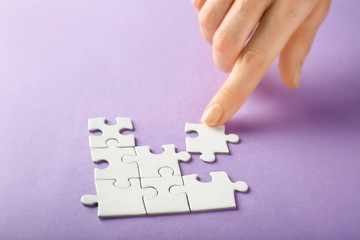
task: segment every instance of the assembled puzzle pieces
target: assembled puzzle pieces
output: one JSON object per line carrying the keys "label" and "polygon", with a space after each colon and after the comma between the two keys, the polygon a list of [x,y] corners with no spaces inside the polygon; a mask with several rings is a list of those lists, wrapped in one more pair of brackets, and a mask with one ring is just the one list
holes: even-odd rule
{"label": "assembled puzzle pieces", "polygon": [[186,195],[185,193],[181,194],[174,194],[170,193],[170,187],[175,186],[183,186],[183,181],[181,176],[174,176],[174,170],[166,167],[159,170],[161,177],[151,178],[141,178],[141,186],[144,188],[151,187],[155,188],[159,193],[155,196],[144,196],[144,201],[146,210],[148,215],[157,214],[184,213],[189,212],[190,211]]}
{"label": "assembled puzzle pieces", "polygon": [[180,168],[178,161],[182,161],[186,162],[190,160],[190,154],[186,152],[181,152],[177,153],[175,150],[175,145],[172,144],[168,145],[163,145],[164,152],[160,154],[151,153],[149,146],[145,146],[135,147],[136,156],[126,156],[122,159],[124,163],[138,163],[139,171],[141,178],[161,177],[159,173],[160,168],[167,167],[171,168],[174,172],[174,176],[181,176]]}
{"label": "assembled puzzle pieces", "polygon": [[133,130],[133,125],[131,119],[129,118],[118,117],[116,119],[117,123],[114,125],[108,125],[106,118],[97,118],[89,119],[88,124],[88,131],[93,132],[99,131],[103,134],[99,136],[89,136],[89,142],[91,148],[106,148],[107,146],[106,142],[110,139],[116,139],[118,142],[118,147],[135,147],[135,139],[133,134],[125,135],[121,134],[120,131],[125,130]]}
{"label": "assembled puzzle pieces", "polygon": [[245,182],[241,181],[235,182],[235,183],[230,180],[226,172],[221,171],[219,172],[211,172],[212,181],[208,182],[200,182],[197,180],[198,174],[183,176],[184,186],[174,186],[170,188],[170,192],[175,194],[182,193],[186,193],[189,201],[190,208],[192,212],[212,210],[218,210],[236,208],[236,204],[234,195],[234,191],[245,192],[248,190],[248,186]]}
{"label": "assembled puzzle pieces", "polygon": [[111,139],[107,141],[108,148],[92,148],[91,151],[93,162],[97,163],[105,161],[110,165],[104,169],[100,169],[96,168],[94,174],[96,180],[116,180],[114,185],[117,187],[125,188],[130,186],[129,178],[140,178],[137,163],[127,164],[123,163],[122,158],[127,155],[135,156],[135,148],[123,148],[117,147],[118,141],[114,139]]}
{"label": "assembled puzzle pieces", "polygon": [[154,196],[158,193],[154,188],[148,188],[142,189],[140,186],[140,179],[129,179],[131,186],[128,188],[119,188],[113,185],[115,181],[113,180],[95,180],[97,195],[86,195],[82,196],[81,201],[84,205],[91,206],[98,204],[98,217],[102,218],[117,217],[133,216],[146,215],[146,212],[143,200],[143,196],[149,195]]}
{"label": "assembled puzzle pieces", "polygon": [[216,153],[230,153],[226,142],[236,142],[240,139],[234,134],[226,135],[224,126],[213,128],[200,124],[186,124],[186,132],[196,131],[199,136],[195,138],[186,138],[186,144],[187,152],[176,152],[175,145],[163,145],[164,152],[159,154],[152,153],[149,146],[141,146],[135,147],[135,139],[133,135],[124,135],[120,132],[125,129],[133,130],[133,126],[130,118],[116,118],[117,122],[115,125],[108,125],[105,118],[89,119],[89,131],[101,131],[102,135],[89,137],[92,158],[95,163],[104,161],[109,164],[107,168],[94,170],[97,195],[84,195],[80,201],[85,205],[98,205],[98,216],[102,218],[147,215],[179,213],[236,208],[234,191],[245,192],[248,188],[247,183],[240,181],[233,183],[225,172],[211,172],[212,182],[198,182],[196,174],[182,177],[180,169],[179,161],[189,162],[191,156],[188,152],[195,153],[201,153],[201,159],[206,162],[214,162]]}
{"label": "assembled puzzle pieces", "polygon": [[228,150],[227,142],[235,143],[239,142],[239,137],[235,134],[231,134],[225,135],[225,127],[224,125],[217,127],[210,127],[203,124],[186,123],[185,128],[185,132],[197,132],[199,136],[194,138],[186,137],[186,151],[190,153],[201,153],[200,157],[203,161],[208,162],[215,162],[215,153],[229,153],[229,148]]}

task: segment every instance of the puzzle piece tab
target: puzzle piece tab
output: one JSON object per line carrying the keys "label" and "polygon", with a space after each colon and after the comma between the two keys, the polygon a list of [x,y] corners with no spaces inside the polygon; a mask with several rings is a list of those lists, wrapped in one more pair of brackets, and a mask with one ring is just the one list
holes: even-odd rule
{"label": "puzzle piece tab", "polygon": [[111,139],[107,141],[108,148],[92,148],[91,151],[93,162],[97,163],[105,161],[110,165],[104,169],[95,168],[95,180],[116,180],[115,185],[116,187],[125,188],[130,186],[129,178],[140,178],[137,163],[130,164],[126,164],[122,162],[122,158],[127,155],[135,156],[135,148],[121,148],[117,147],[118,143],[116,139]]}
{"label": "puzzle piece tab", "polygon": [[180,193],[186,193],[189,201],[190,208],[192,212],[212,210],[216,210],[236,208],[236,204],[234,195],[234,191],[245,192],[248,190],[248,185],[244,182],[240,181],[233,183],[229,178],[226,172],[221,171],[219,172],[211,172],[212,181],[208,182],[199,182],[197,179],[198,175],[196,174],[183,176],[184,186],[174,186],[170,188],[170,192],[175,194]]}
{"label": "puzzle piece tab", "polygon": [[126,156],[122,159],[124,163],[138,163],[139,171],[141,178],[145,178],[160,177],[159,170],[164,167],[168,167],[174,170],[174,176],[181,176],[180,168],[178,161],[184,161],[186,162],[190,160],[190,154],[186,152],[181,152],[177,153],[175,150],[175,145],[171,144],[172,145],[163,145],[164,152],[160,154],[155,154],[151,153],[149,146],[145,146],[135,147],[136,156]]}
{"label": "puzzle piece tab", "polygon": [[133,130],[133,125],[130,118],[125,118],[119,117],[115,119],[118,122],[114,125],[108,125],[106,118],[97,118],[89,119],[88,124],[88,130],[91,132],[99,131],[103,134],[99,136],[89,136],[89,142],[91,148],[106,148],[107,146],[106,142],[110,139],[116,139],[118,142],[118,147],[135,147],[135,139],[133,134],[123,135],[119,132],[122,130]]}
{"label": "puzzle piece tab", "polygon": [[82,196],[81,201],[84,205],[91,206],[98,204],[98,217],[103,218],[118,217],[131,216],[146,215],[146,212],[143,201],[143,196],[150,195],[154,196],[158,193],[155,189],[151,188],[142,189],[140,186],[140,179],[129,179],[131,186],[128,188],[119,188],[114,186],[114,180],[95,180],[97,195],[86,195]]}
{"label": "puzzle piece tab", "polygon": [[186,123],[185,128],[185,132],[197,132],[199,136],[194,138],[186,137],[186,148],[187,152],[192,153],[201,153],[200,157],[203,161],[208,162],[215,162],[215,153],[229,153],[229,148],[228,150],[227,142],[236,143],[239,141],[239,137],[235,134],[225,134],[225,127],[224,125],[217,127],[210,127],[204,124]]}
{"label": "puzzle piece tab", "polygon": [[175,186],[183,186],[183,181],[181,176],[174,176],[174,171],[170,168],[161,168],[159,171],[161,177],[151,178],[141,178],[141,186],[145,188],[147,187],[151,187],[155,188],[159,193],[155,196],[144,196],[144,201],[146,210],[148,215],[159,214],[182,213],[190,212],[190,211],[186,195],[185,193],[181,194],[173,194],[169,192],[170,187]]}

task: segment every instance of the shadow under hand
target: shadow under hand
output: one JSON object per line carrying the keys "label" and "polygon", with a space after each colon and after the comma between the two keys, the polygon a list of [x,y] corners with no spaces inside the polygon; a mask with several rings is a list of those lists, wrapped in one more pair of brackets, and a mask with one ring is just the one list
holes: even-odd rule
{"label": "shadow under hand", "polygon": [[[282,83],[280,78],[275,73],[271,72],[266,75],[252,95],[240,110],[226,125],[229,132],[240,133],[252,133],[260,131],[274,131],[286,127],[293,127],[300,128],[306,126],[313,125],[323,127],[327,126],[336,127],[343,126],[350,127],[356,124],[358,129],[360,125],[355,123],[360,121],[360,95],[354,90],[350,91],[348,86],[341,84],[335,88],[332,86],[323,86],[318,81],[321,81],[318,76],[307,76],[306,83],[308,83],[298,90],[287,89]],[[319,89],[318,85],[321,85],[321,90]]]}

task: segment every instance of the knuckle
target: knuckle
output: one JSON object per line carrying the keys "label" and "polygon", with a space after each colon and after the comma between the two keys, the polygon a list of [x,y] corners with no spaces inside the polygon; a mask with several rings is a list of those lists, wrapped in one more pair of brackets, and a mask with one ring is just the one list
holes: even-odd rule
{"label": "knuckle", "polygon": [[229,32],[225,30],[220,30],[220,29],[215,33],[213,41],[213,46],[216,51],[221,53],[224,55],[228,55],[230,54],[229,50],[234,48],[235,42],[235,36]]}
{"label": "knuckle", "polygon": [[311,0],[284,0],[282,1],[284,8],[284,14],[285,14],[293,18],[298,18],[298,17],[303,15],[306,10],[314,7],[317,1]]}
{"label": "knuckle", "polygon": [[308,53],[310,51],[312,44],[312,43],[311,39],[304,37],[300,37],[295,40],[295,44],[299,50],[304,51],[302,52]]}
{"label": "knuckle", "polygon": [[239,97],[239,93],[228,87],[224,87],[222,90],[222,98],[226,100],[226,101],[230,103],[230,102],[234,102],[238,101]]}
{"label": "knuckle", "polygon": [[282,14],[289,17],[293,19],[297,18],[303,11],[304,10],[304,6],[309,5],[309,0],[284,0],[283,2],[282,0],[282,5],[283,9],[282,10]]}
{"label": "knuckle", "polygon": [[241,58],[247,69],[248,68],[253,69],[253,68],[256,69],[263,67],[265,63],[266,55],[265,51],[258,49],[249,49],[243,53]]}
{"label": "knuckle", "polygon": [[246,9],[247,9],[251,6],[254,6],[254,4],[258,4],[258,3],[257,1],[247,0],[244,0],[240,1],[241,8]]}

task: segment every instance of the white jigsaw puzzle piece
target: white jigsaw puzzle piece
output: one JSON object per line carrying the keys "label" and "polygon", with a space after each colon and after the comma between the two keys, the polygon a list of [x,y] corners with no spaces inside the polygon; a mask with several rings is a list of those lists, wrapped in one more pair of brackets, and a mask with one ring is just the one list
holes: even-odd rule
{"label": "white jigsaw puzzle piece", "polygon": [[174,176],[174,171],[170,168],[165,167],[159,170],[161,177],[151,178],[141,178],[141,184],[143,188],[150,187],[155,188],[159,193],[155,196],[144,196],[144,201],[146,210],[148,215],[160,214],[183,213],[190,212],[190,211],[186,195],[185,193],[181,194],[174,194],[170,193],[170,187],[175,186],[183,186],[183,181],[181,176]]}
{"label": "white jigsaw puzzle piece", "polygon": [[160,154],[155,154],[151,153],[149,146],[145,146],[135,147],[136,156],[126,156],[122,159],[124,163],[138,163],[139,171],[141,178],[145,178],[160,177],[159,170],[160,168],[167,167],[171,168],[174,172],[174,176],[181,176],[181,173],[178,161],[182,161],[186,162],[190,160],[190,154],[186,152],[175,152],[175,145],[172,144],[168,145],[163,145],[164,152]]}
{"label": "white jigsaw puzzle piece", "polygon": [[137,163],[130,164],[126,164],[122,162],[122,158],[127,155],[135,156],[135,148],[121,148],[117,147],[118,143],[116,139],[111,139],[107,141],[108,148],[92,148],[91,151],[93,162],[97,163],[105,161],[110,165],[104,169],[100,169],[96,168],[94,171],[95,180],[116,180],[115,185],[116,187],[125,188],[130,186],[129,178],[140,178]]}
{"label": "white jigsaw puzzle piece", "polygon": [[192,153],[201,153],[200,158],[205,162],[215,162],[215,153],[222,153],[224,154],[229,153],[229,148],[228,150],[227,142],[235,143],[239,142],[239,137],[235,134],[225,134],[225,126],[223,125],[216,127],[210,127],[204,124],[186,123],[185,128],[185,132],[197,132],[199,136],[194,138],[186,137],[186,148],[187,152]]}
{"label": "white jigsaw puzzle piece", "polygon": [[245,182],[241,181],[235,182],[235,183],[230,180],[226,172],[221,171],[219,172],[211,172],[212,181],[208,182],[200,182],[197,180],[198,176],[197,174],[183,176],[184,186],[174,186],[170,188],[170,192],[176,194],[185,192],[188,198],[191,211],[194,212],[212,210],[216,210],[229,209],[236,208],[236,204],[234,195],[234,191],[245,192],[248,190],[248,186]]}
{"label": "white jigsaw puzzle piece", "polygon": [[118,117],[116,119],[117,123],[114,125],[110,125],[106,124],[106,118],[97,118],[89,119],[88,124],[88,129],[90,132],[99,131],[103,134],[99,136],[89,136],[89,142],[91,148],[107,148],[106,142],[110,139],[116,139],[118,142],[118,147],[135,147],[135,139],[133,134],[123,135],[119,132],[122,130],[133,130],[133,125],[131,119],[129,118]]}
{"label": "white jigsaw puzzle piece", "polygon": [[140,179],[130,179],[131,186],[128,188],[119,188],[114,186],[114,180],[95,180],[97,195],[86,195],[82,196],[81,201],[84,205],[91,206],[98,204],[98,217],[101,218],[119,217],[132,216],[146,215],[145,207],[143,201],[143,196],[148,195],[156,195],[157,191],[153,188],[149,188],[143,189],[140,186]]}

